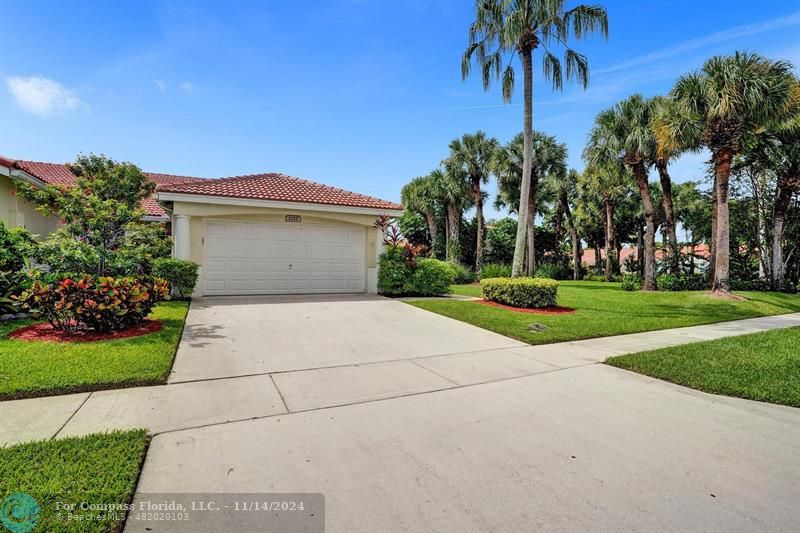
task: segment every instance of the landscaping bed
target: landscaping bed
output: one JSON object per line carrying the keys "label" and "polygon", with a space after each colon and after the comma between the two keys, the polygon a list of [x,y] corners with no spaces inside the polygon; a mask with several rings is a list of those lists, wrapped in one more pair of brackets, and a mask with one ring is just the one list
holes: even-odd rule
{"label": "landscaping bed", "polygon": [[89,342],[57,342],[24,340],[9,338],[9,334],[23,326],[31,325],[32,321],[14,322],[0,325],[0,400],[81,392],[135,386],[163,384],[168,377],[181,335],[188,307],[188,302],[171,301],[157,304],[149,318],[162,324],[162,329],[146,335]]}
{"label": "landscaping bed", "polygon": [[[560,281],[557,306],[572,308],[575,313],[536,316],[536,323],[547,327],[531,329],[532,316],[517,311],[477,304],[470,301],[444,300],[410,301],[411,305],[469,323],[530,344],[542,344],[704,324],[800,311],[800,295],[771,292],[737,292],[745,301],[732,301],[713,297],[702,292],[629,292],[621,290],[619,283],[577,281]],[[451,286],[451,293],[479,297],[481,293],[477,284]]]}
{"label": "landscaping bed", "polygon": [[[134,430],[20,444],[0,449],[0,497],[5,498],[14,493],[19,506],[16,520],[18,524],[36,524],[32,531],[60,533],[73,532],[100,532],[121,531],[126,514],[124,510],[112,511],[105,515],[100,511],[80,510],[80,504],[106,504],[118,509],[132,501],[141,467],[143,463],[149,440],[144,430]],[[66,511],[66,504],[77,506],[74,511]],[[31,529],[17,529],[22,532]]]}
{"label": "landscaping bed", "polygon": [[793,406],[800,408],[800,328],[791,328],[691,344],[608,358],[607,364],[707,392]]}

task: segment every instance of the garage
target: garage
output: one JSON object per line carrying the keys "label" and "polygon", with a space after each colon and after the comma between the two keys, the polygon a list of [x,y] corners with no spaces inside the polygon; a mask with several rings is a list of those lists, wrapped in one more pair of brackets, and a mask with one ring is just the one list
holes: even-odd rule
{"label": "garage", "polygon": [[160,186],[156,194],[158,205],[170,215],[175,257],[196,262],[199,266],[199,278],[193,296],[341,293],[376,293],[378,289],[378,260],[383,248],[383,234],[377,221],[400,216],[403,212],[402,206],[390,201],[279,173],[269,173],[205,180]]}
{"label": "garage", "polygon": [[205,224],[205,295],[214,295],[331,293],[364,292],[366,281],[365,229],[359,226],[344,224],[263,223],[257,222],[208,220]]}

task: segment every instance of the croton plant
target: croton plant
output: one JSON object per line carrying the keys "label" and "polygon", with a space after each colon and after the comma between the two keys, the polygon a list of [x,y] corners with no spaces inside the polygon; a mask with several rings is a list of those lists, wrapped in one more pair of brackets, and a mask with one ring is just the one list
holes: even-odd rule
{"label": "croton plant", "polygon": [[82,329],[91,329],[98,332],[105,332],[122,330],[143,322],[156,303],[168,297],[169,287],[167,282],[159,278],[103,277],[84,276],[74,279],[70,277],[50,280],[33,280],[29,287],[16,297],[22,308],[28,310],[33,316],[47,321],[56,329],[66,331],[76,331]]}

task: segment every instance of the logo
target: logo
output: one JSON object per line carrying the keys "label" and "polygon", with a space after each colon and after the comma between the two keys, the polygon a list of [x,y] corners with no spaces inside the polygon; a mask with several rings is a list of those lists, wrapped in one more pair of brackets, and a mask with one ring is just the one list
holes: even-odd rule
{"label": "logo", "polygon": [[0,503],[0,521],[6,529],[12,533],[27,533],[33,530],[37,524],[40,517],[40,508],[36,500],[31,495],[24,493],[16,492],[11,494]]}

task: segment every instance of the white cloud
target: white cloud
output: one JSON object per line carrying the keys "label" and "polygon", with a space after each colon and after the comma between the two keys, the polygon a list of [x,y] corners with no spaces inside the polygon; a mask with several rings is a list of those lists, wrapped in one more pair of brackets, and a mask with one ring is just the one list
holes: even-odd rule
{"label": "white cloud", "polygon": [[164,94],[167,86],[165,81],[163,80],[154,80],[154,83],[158,88],[162,94]]}
{"label": "white cloud", "polygon": [[194,85],[190,82],[188,81],[184,81],[179,85],[179,89],[185,93],[188,94],[192,94],[194,89]]}
{"label": "white cloud", "polygon": [[60,112],[74,110],[85,104],[71,91],[56,81],[47,78],[36,76],[29,77],[10,77],[5,80],[7,88],[21,107],[28,112],[40,116],[45,116]]}
{"label": "white cloud", "polygon": [[673,46],[664,48],[594,71],[593,74],[603,74],[628,69],[632,67],[643,65],[719,43],[755,35],[786,27],[795,27],[800,25],[800,12],[796,12],[786,16],[779,17],[756,23],[738,26],[697,38],[685,41]]}

